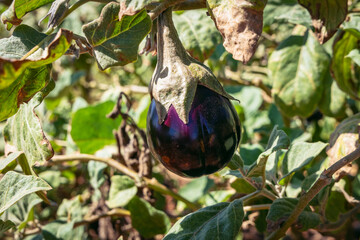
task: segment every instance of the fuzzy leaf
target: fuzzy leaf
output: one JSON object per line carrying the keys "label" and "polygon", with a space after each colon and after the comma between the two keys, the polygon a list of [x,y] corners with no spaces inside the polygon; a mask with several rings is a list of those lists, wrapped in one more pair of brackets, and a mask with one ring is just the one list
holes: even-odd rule
{"label": "fuzzy leaf", "polygon": [[307,117],[312,114],[321,98],[321,92],[323,88],[323,83],[328,70],[329,58],[327,54],[323,48],[315,38],[311,32],[307,31],[304,36],[294,35],[284,40],[272,54],[270,58],[268,67],[270,71],[270,77],[273,82],[273,86],[272,93],[275,103],[282,113],[290,117],[296,116]]}
{"label": "fuzzy leaf", "polygon": [[130,178],[127,176],[122,176],[116,175],[112,177],[111,178],[111,183],[109,195],[109,199],[107,203],[107,204],[110,208],[123,207],[127,205],[130,201],[136,194],[137,192],[137,188],[134,181]]}
{"label": "fuzzy leaf", "polygon": [[228,52],[232,54],[234,59],[247,63],[256,51],[258,41],[262,32],[263,14],[263,10],[266,4],[267,0],[240,0],[236,1],[218,0],[207,0],[209,12],[217,27],[223,37],[224,41],[223,45]]}
{"label": "fuzzy leaf", "polygon": [[4,175],[4,176],[0,181],[0,199],[3,199],[0,203],[0,214],[1,214],[10,207],[22,198],[27,195],[39,191],[44,191],[52,189],[45,181],[37,177],[33,176],[28,176],[24,175],[11,171]]}
{"label": "fuzzy leaf", "polygon": [[83,26],[83,31],[90,44],[94,47],[94,55],[98,64],[99,68],[103,70],[109,67],[116,66],[122,66],[137,60],[137,53],[139,45],[142,40],[150,31],[152,23],[145,9],[132,16],[124,16],[120,21],[118,16],[120,8],[119,4],[114,2],[109,2],[102,10],[99,18]]}
{"label": "fuzzy leaf", "polygon": [[198,178],[190,182],[183,187],[179,189],[179,194],[190,201],[195,201],[205,195],[214,184],[214,181],[205,176]]}
{"label": "fuzzy leaf", "polygon": [[7,211],[6,210],[2,216],[1,214],[1,219],[5,220],[9,220],[16,224],[17,225],[17,229],[20,230],[24,229],[29,221],[33,220],[34,216],[33,207],[43,201],[35,194],[31,194],[24,197],[15,204],[10,207]]}
{"label": "fuzzy leaf", "polygon": [[221,43],[221,36],[214,25],[212,21],[206,14],[206,10],[195,10],[191,11],[187,11],[179,15],[174,13],[173,19],[175,26],[178,31],[180,39],[184,46],[191,56],[200,61],[203,62],[211,56],[217,45]]}
{"label": "fuzzy leaf", "polygon": [[73,116],[71,126],[71,136],[74,141],[79,148],[82,153],[92,154],[107,145],[113,144],[115,140],[113,133],[113,130],[118,128],[122,118],[118,118],[115,120],[107,118],[106,119],[106,115],[112,111],[114,103],[110,101],[99,103],[99,104],[79,109]]}
{"label": "fuzzy leaf", "polygon": [[285,155],[282,165],[282,170],[283,176],[280,180],[280,184],[285,184],[285,181],[290,180],[287,178],[291,178],[292,174],[299,170],[309,163],[324,150],[327,144],[320,142],[312,143],[302,142],[298,142],[291,145],[289,149]]}
{"label": "fuzzy leaf", "polygon": [[346,116],[345,112],[346,108],[346,93],[340,90],[335,80],[331,77],[330,73],[329,71],[326,75],[324,85],[324,91],[321,99],[318,106],[320,111],[327,116],[333,117],[336,118],[342,118]]}
{"label": "fuzzy leaf", "polygon": [[193,213],[187,215],[176,222],[164,238],[164,240],[177,240],[200,239],[235,239],[239,231],[244,218],[243,205],[241,200],[238,199],[230,203],[221,203],[203,208]]}
{"label": "fuzzy leaf", "polygon": [[[65,53],[69,47],[72,39],[72,32],[61,29],[58,33],[48,36],[38,32],[29,26],[21,25],[15,29],[13,35],[8,38],[0,39],[0,100],[3,104],[0,105],[0,122],[16,113],[21,103],[29,101],[35,94],[46,86],[50,79],[50,72],[51,66],[46,66],[57,59]],[[38,49],[24,60],[20,59],[40,42],[42,42]]]}
{"label": "fuzzy leaf", "polygon": [[[17,114],[8,119],[7,123],[4,129],[4,136],[6,143],[5,150],[6,154],[16,151],[23,151],[27,159],[27,162],[30,168],[36,163],[42,164],[53,156],[54,152],[42,129],[42,127],[38,117],[35,112],[35,108],[40,104],[43,99],[53,87],[53,86],[47,86],[43,91],[36,94],[36,95],[29,103],[21,105]],[[30,175],[30,172],[25,173]]]}
{"label": "fuzzy leaf", "polygon": [[312,23],[315,29],[315,33],[317,37],[321,44],[325,43],[329,39],[335,34],[337,30],[341,23],[345,20],[347,13],[347,1],[341,0],[298,0],[298,2],[308,10],[312,18]]}
{"label": "fuzzy leaf", "polygon": [[167,215],[163,212],[153,207],[146,201],[138,197],[134,197],[130,202],[128,206],[130,213],[131,211],[131,216],[132,226],[139,231],[142,236],[146,238],[150,238],[158,234],[162,234],[166,233],[169,229],[171,225],[170,220]]}
{"label": "fuzzy leaf", "polygon": [[288,137],[284,131],[280,130],[277,129],[277,126],[275,126],[270,136],[267,146],[265,150],[262,154],[260,154],[256,162],[250,166],[249,170],[247,174],[248,177],[255,177],[264,176],[266,167],[267,161],[269,157],[272,153],[281,149],[285,149],[289,147],[290,141]]}
{"label": "fuzzy leaf", "polygon": [[18,25],[22,22],[21,18],[27,13],[32,11],[40,7],[49,3],[53,2],[55,0],[13,0],[13,1],[8,10],[5,11],[1,16],[1,21],[5,24],[7,25],[7,30],[10,30],[13,25]]}
{"label": "fuzzy leaf", "polygon": [[[286,221],[286,220],[290,215],[298,203],[298,199],[286,198],[279,198],[274,201],[271,206],[268,214],[266,220],[268,223],[268,231],[273,231],[280,227],[282,223]],[[297,219],[297,223],[301,228],[302,231],[306,230],[310,228],[314,228],[320,224],[320,214],[312,212],[309,206],[307,206]]]}
{"label": "fuzzy leaf", "polygon": [[360,46],[359,42],[360,38],[360,30],[348,29],[340,34],[335,41],[333,47],[333,57],[331,67],[332,72],[335,79],[340,89],[349,94],[353,98],[359,100],[360,98],[360,66],[355,63],[348,55],[354,50],[359,48]]}
{"label": "fuzzy leaf", "polygon": [[8,168],[12,169],[13,168],[17,165],[16,159],[24,152],[18,151],[16,151],[10,154],[5,158],[0,159],[0,173],[6,173]]}

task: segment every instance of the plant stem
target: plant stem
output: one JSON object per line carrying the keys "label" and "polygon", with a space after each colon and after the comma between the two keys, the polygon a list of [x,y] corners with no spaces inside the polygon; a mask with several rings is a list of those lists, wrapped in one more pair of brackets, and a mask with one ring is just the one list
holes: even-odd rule
{"label": "plant stem", "polygon": [[151,19],[152,20],[156,19],[161,13],[170,7],[183,2],[186,0],[168,0],[161,3],[153,10],[149,13],[149,15]]}
{"label": "plant stem", "polygon": [[244,211],[251,211],[266,210],[270,209],[271,205],[272,204],[261,204],[257,205],[245,206],[243,207]]}
{"label": "plant stem", "polygon": [[261,190],[261,195],[263,195],[263,196],[268,198],[269,199],[273,201],[277,199],[277,196],[273,194],[273,193],[268,190],[264,188],[264,189]]}
{"label": "plant stem", "polygon": [[118,208],[114,209],[113,209],[105,213],[98,215],[94,215],[86,217],[84,217],[84,219],[82,221],[74,223],[73,229],[79,226],[84,225],[97,221],[101,218],[107,217],[118,216],[130,216],[130,211],[124,209]]}
{"label": "plant stem", "polygon": [[321,173],[320,177],[315,183],[308,191],[308,192],[301,196],[297,205],[292,213],[280,228],[274,232],[269,235],[268,240],[273,240],[278,239],[284,236],[287,230],[298,218],[298,217],[309,203],[323,188],[331,183],[332,179],[332,175],[341,168],[355,160],[360,157],[360,146],[351,153],[339,160]]}
{"label": "plant stem", "polygon": [[83,162],[87,162],[92,160],[95,161],[102,162],[129,176],[138,182],[142,180],[148,187],[162,194],[170,196],[177,200],[185,203],[188,207],[194,211],[200,208],[200,206],[196,204],[189,201],[177,193],[174,192],[159,182],[154,178],[150,179],[144,177],[140,179],[137,173],[129,168],[113,159],[109,158],[103,158],[91,155],[85,154],[78,154],[74,155],[60,156],[55,156],[49,161],[56,164],[64,162],[73,161],[77,160]]}

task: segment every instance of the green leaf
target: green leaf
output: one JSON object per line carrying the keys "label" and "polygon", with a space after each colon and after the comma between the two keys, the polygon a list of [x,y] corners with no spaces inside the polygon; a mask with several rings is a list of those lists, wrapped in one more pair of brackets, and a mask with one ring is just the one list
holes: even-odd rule
{"label": "green leaf", "polygon": [[250,166],[249,170],[247,174],[247,177],[254,177],[265,176],[265,171],[268,158],[272,153],[281,149],[285,149],[289,147],[290,141],[288,137],[284,131],[280,130],[277,129],[277,125],[273,129],[268,142],[267,146],[265,150],[262,154],[260,154],[256,162]]}
{"label": "green leaf", "polygon": [[18,151],[16,151],[10,154],[5,158],[0,159],[0,173],[1,173],[5,174],[7,171],[12,170],[16,167],[17,164],[16,159],[24,152]]}
{"label": "green leaf", "polygon": [[349,94],[353,98],[359,100],[360,98],[360,66],[353,62],[352,58],[347,56],[355,49],[357,49],[360,47],[359,42],[360,37],[360,33],[355,30],[346,30],[339,35],[335,41],[333,47],[333,57],[331,67],[332,72],[335,79],[340,89]]}
{"label": "green leaf", "polygon": [[238,151],[236,151],[232,157],[231,161],[229,162],[228,167],[233,170],[234,170],[241,168],[241,170],[244,166],[244,163]]}
{"label": "green leaf", "polygon": [[17,229],[20,230],[24,229],[29,221],[32,221],[34,218],[34,212],[33,210],[34,206],[42,202],[42,199],[40,198],[35,194],[31,194],[26,196],[21,199],[15,204],[5,211],[3,215],[1,215],[1,219],[5,220],[9,220],[16,224],[17,225]]}
{"label": "green leaf", "polygon": [[235,181],[230,184],[231,187],[235,189],[237,193],[246,194],[248,194],[254,192],[256,189],[250,184],[245,180],[242,178],[237,178]]}
{"label": "green leaf", "polygon": [[49,170],[39,173],[39,177],[46,181],[51,187],[55,189],[59,187],[60,185],[69,183],[69,181],[66,177],[62,176],[62,172],[58,170]]}
{"label": "green leaf", "polygon": [[14,227],[15,227],[15,224],[9,220],[6,221],[0,220],[0,234],[1,234]]}
{"label": "green leaf", "polygon": [[107,145],[115,143],[115,138],[113,134],[113,130],[118,128],[122,119],[118,118],[115,120],[107,118],[106,119],[106,115],[111,112],[114,106],[114,103],[110,101],[99,103],[99,104],[83,108],[77,110],[73,116],[72,120],[71,129],[71,136],[74,141],[79,148],[82,153],[92,154]]}
{"label": "green leaf", "polygon": [[114,2],[110,2],[103,8],[99,18],[83,26],[83,31],[90,44],[93,46],[94,54],[100,69],[103,70],[112,66],[122,66],[137,60],[137,52],[140,43],[146,35],[150,32],[152,23],[145,9],[132,16],[125,16],[119,19],[120,4]]}
{"label": "green leaf", "polygon": [[[295,208],[298,202],[298,199],[286,198],[279,198],[274,201],[271,206],[267,216],[266,220],[268,224],[268,231],[273,231],[280,227],[283,222],[288,218]],[[320,224],[320,214],[312,212],[308,205],[299,216],[297,220],[297,223],[300,227],[302,231],[306,230],[310,228],[314,228]]]}
{"label": "green leaf", "polygon": [[277,179],[278,165],[279,161],[281,162],[284,157],[287,150],[281,149],[280,150],[273,152],[268,158],[265,169],[266,173],[265,172],[266,178],[267,180],[271,181],[276,184],[277,183]]}
{"label": "green leaf", "polygon": [[[75,197],[71,199],[64,199],[59,207],[57,211],[57,218],[60,220],[64,220],[72,223],[81,221],[86,213],[87,213],[87,207],[82,206],[83,202],[82,197],[78,195],[78,196]],[[70,231],[73,228],[71,227]]]}
{"label": "green leaf", "polygon": [[[50,80],[50,72],[51,66],[45,66],[54,61],[64,54],[70,46],[72,38],[72,32],[66,30],[60,29],[58,33],[48,36],[45,34],[37,32],[35,29],[25,25],[21,25],[14,30],[12,37],[0,39],[0,102],[5,103],[0,106],[0,122],[16,113],[20,105],[24,102],[28,102],[35,94],[46,86]],[[39,43],[39,48],[33,53],[22,61],[21,58],[37,45]]]}
{"label": "green leaf", "polygon": [[107,201],[107,205],[111,208],[122,207],[126,206],[136,194],[137,192],[137,188],[134,181],[130,178],[127,176],[122,176],[116,175],[111,177],[111,183],[109,195],[109,200]]}
{"label": "green leaf", "polygon": [[52,189],[45,181],[37,177],[33,176],[27,176],[11,171],[4,175],[4,176],[0,181],[0,199],[3,199],[0,203],[0,214],[1,214],[10,207],[22,198],[27,195],[39,191],[44,191]]}
{"label": "green leaf", "polygon": [[55,0],[13,0],[13,1],[8,10],[7,10],[1,15],[1,19],[3,23],[7,25],[7,30],[11,29],[12,25],[18,25],[22,22],[21,18],[27,13],[32,11],[42,6],[54,1]]}
{"label": "green leaf", "polygon": [[279,183],[283,185],[286,183],[284,182],[291,178],[292,174],[299,170],[308,164],[323,151],[328,144],[320,142],[312,143],[302,142],[298,142],[292,145],[291,145],[284,158],[282,165],[282,170],[283,176],[280,180]]}
{"label": "green leaf", "polygon": [[313,25],[315,29],[315,33],[321,44],[325,43],[329,39],[330,39],[337,30],[340,25],[345,19],[347,14],[347,10],[348,6],[347,1],[341,0],[298,0],[298,2],[308,10],[311,16],[313,21]]}
{"label": "green leaf", "polygon": [[18,112],[13,117],[9,118],[4,129],[4,136],[6,143],[6,152],[23,151],[27,159],[29,167],[31,167],[37,162],[41,164],[50,159],[54,153],[50,143],[45,136],[39,119],[35,112],[35,109],[52,88],[48,85],[44,90],[36,94],[34,98],[27,104],[22,104]]}
{"label": "green leaf", "polygon": [[208,206],[216,204],[221,202],[225,202],[229,200],[230,198],[234,193],[233,191],[225,190],[219,190],[217,191],[212,191],[207,194],[203,197],[201,198],[199,202],[204,203],[205,206]]}
{"label": "green leaf", "polygon": [[179,34],[180,39],[185,48],[190,54],[194,58],[202,62],[209,58],[214,51],[217,45],[222,42],[221,36],[217,30],[213,22],[206,14],[206,10],[194,10],[190,11],[187,11],[179,15],[177,14],[173,14],[173,20],[176,28]]}
{"label": "green leaf", "polygon": [[345,213],[347,211],[346,208],[347,202],[342,192],[337,189],[336,184],[335,184],[331,190],[333,191],[331,191],[326,203],[325,212],[326,219],[331,222],[335,222],[339,219],[340,215]]}
{"label": "green leaf", "polygon": [[324,115],[336,118],[342,118],[346,116],[345,112],[346,108],[346,93],[340,90],[335,80],[331,77],[330,72],[328,72],[325,78],[323,95],[319,103],[319,109]]}
{"label": "green leaf", "polygon": [[200,239],[217,239],[235,239],[240,229],[244,216],[242,201],[238,199],[230,203],[221,203],[207,207],[201,209],[182,218],[176,222],[164,238],[164,240],[177,240]]}
{"label": "green leaf", "polygon": [[267,0],[247,0],[241,1],[213,0],[208,0],[207,4],[209,12],[217,27],[224,39],[223,45],[228,52],[232,54],[234,59],[247,63],[253,55],[257,47],[257,43],[262,33],[263,10],[266,4]]}
{"label": "green leaf", "polygon": [[171,225],[169,217],[163,212],[152,207],[149,203],[142,199],[138,197],[134,197],[128,204],[129,211],[131,212],[131,216],[132,226],[137,230],[138,230],[141,235],[146,238],[150,238],[158,234],[165,234],[169,229]]}
{"label": "green leaf", "polygon": [[280,20],[284,20],[290,23],[295,24],[299,24],[307,27],[309,29],[312,23],[310,14],[306,10],[306,9],[297,4],[290,8],[289,11],[285,11],[281,14],[276,16],[276,19]]}
{"label": "green leaf", "polygon": [[101,197],[101,193],[99,189],[102,186],[106,179],[105,178],[104,171],[107,167],[107,164],[101,162],[95,161],[89,161],[88,166],[88,170],[90,181],[91,186],[93,187],[95,191],[92,197],[95,197],[96,200],[99,200]]}
{"label": "green leaf", "polygon": [[192,202],[197,200],[206,194],[213,185],[214,187],[214,181],[205,176],[193,180],[187,184],[183,187],[179,189],[179,194],[188,200]]}
{"label": "green leaf", "polygon": [[297,116],[308,117],[314,112],[321,98],[321,94],[325,77],[328,70],[329,58],[322,46],[318,42],[311,32],[307,31],[304,36],[294,35],[284,40],[272,54],[270,58],[268,67],[270,71],[270,77],[273,82],[273,86],[272,93],[275,103],[282,113],[289,117]]}

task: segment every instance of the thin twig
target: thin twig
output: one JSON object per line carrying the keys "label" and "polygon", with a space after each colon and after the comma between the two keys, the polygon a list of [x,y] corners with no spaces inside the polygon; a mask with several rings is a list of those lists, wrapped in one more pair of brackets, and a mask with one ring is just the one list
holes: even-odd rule
{"label": "thin twig", "polygon": [[113,209],[109,211],[99,215],[94,215],[86,217],[81,221],[74,223],[73,229],[79,226],[84,225],[97,221],[102,218],[106,217],[119,216],[130,216],[130,211],[124,209],[116,208],[118,209]]}
{"label": "thin twig", "polygon": [[151,19],[152,20],[156,19],[161,13],[170,7],[183,2],[186,0],[168,0],[161,3],[153,10],[149,13],[149,15]]}
{"label": "thin twig", "polygon": [[323,171],[319,179],[315,183],[309,190],[308,192],[301,196],[297,205],[292,213],[289,217],[279,229],[270,234],[267,239],[271,240],[278,239],[284,236],[288,228],[297,220],[299,216],[312,199],[326,186],[330,184],[332,180],[332,175],[341,168],[352,162],[360,157],[360,146],[351,153],[347,155],[332,165],[327,169]]}
{"label": "thin twig", "polygon": [[48,162],[56,164],[64,162],[73,161],[77,160],[83,162],[87,162],[92,160],[105,163],[110,166],[116,169],[124,174],[129,176],[135,180],[139,182],[139,181],[143,180],[146,185],[150,188],[162,194],[170,196],[177,200],[185,203],[191,210],[196,210],[201,207],[196,204],[191,202],[180,195],[172,191],[165,186],[159,182],[154,178],[151,179],[143,177],[141,180],[138,175],[135,171],[128,168],[122,164],[113,159],[109,158],[103,158],[91,155],[85,154],[77,154],[75,155],[59,156],[55,156]]}
{"label": "thin twig", "polygon": [[246,213],[246,211],[251,211],[266,210],[270,209],[271,205],[272,204],[260,204],[258,205],[244,206],[243,209]]}

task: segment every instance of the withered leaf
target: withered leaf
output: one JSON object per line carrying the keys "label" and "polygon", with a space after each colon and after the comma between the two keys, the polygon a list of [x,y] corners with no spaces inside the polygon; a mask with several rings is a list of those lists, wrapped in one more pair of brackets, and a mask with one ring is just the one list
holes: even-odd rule
{"label": "withered leaf", "polygon": [[226,50],[232,54],[234,59],[247,63],[251,58],[255,52],[257,47],[257,44],[262,32],[263,18],[263,10],[268,0],[256,0],[252,1],[248,0],[228,1],[224,0],[207,0],[208,8],[211,16],[215,23],[217,28],[223,36],[224,42],[223,44]]}

